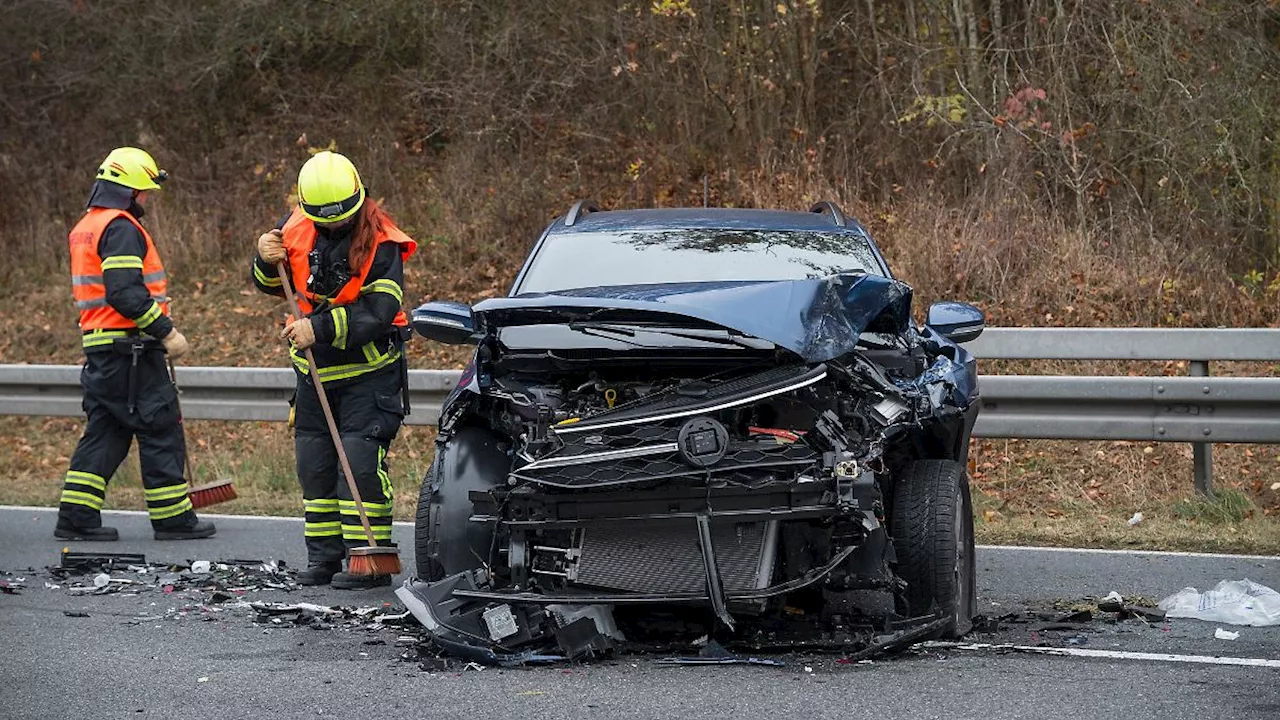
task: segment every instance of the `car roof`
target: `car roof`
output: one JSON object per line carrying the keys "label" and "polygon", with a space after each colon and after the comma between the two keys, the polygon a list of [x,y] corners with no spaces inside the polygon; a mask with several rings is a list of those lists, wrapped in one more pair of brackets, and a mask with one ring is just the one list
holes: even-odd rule
{"label": "car roof", "polygon": [[865,235],[865,231],[853,218],[848,218],[846,226],[837,225],[828,213],[759,209],[709,208],[671,208],[588,212],[578,215],[572,225],[565,226],[567,216],[557,219],[550,229],[550,234],[582,233],[650,229],[688,229],[697,228],[720,229],[816,231]]}

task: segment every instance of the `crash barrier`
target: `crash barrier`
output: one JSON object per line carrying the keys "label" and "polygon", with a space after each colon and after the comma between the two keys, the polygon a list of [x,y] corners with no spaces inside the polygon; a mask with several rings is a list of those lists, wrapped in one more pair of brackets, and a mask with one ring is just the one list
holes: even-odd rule
{"label": "crash barrier", "polygon": [[981,359],[1000,360],[1038,359],[1128,361],[1187,361],[1189,377],[1107,377],[983,376],[980,381],[982,406],[975,434],[984,437],[1059,439],[1181,441],[1192,442],[1195,487],[1202,495],[1212,493],[1212,442],[1280,443],[1280,377],[1210,378],[1210,362],[1239,361],[1280,362],[1280,329],[1042,328],[990,328],[965,348]]}
{"label": "crash barrier", "polygon": [[[1280,329],[1060,329],[988,328],[980,338],[965,346],[981,359],[1134,360],[1181,360],[1189,362],[1191,377],[1107,377],[984,375],[980,378],[981,410],[974,435],[989,438],[1161,441],[1193,443],[1196,489],[1206,494],[1212,491],[1211,442],[1280,443],[1280,377],[1209,377],[1210,361],[1280,361]],[[295,375],[289,368],[180,367],[177,371],[184,414],[187,418],[242,421],[286,421]],[[77,416],[82,414],[78,366],[30,365],[0,365],[0,415]],[[441,403],[458,381],[460,371],[414,370],[409,373],[411,405],[410,424],[426,425],[436,423]]]}

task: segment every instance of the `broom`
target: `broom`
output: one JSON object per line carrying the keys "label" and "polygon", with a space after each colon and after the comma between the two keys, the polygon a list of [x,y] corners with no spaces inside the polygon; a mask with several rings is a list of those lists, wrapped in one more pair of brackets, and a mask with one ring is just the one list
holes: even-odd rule
{"label": "broom", "polygon": [[[238,497],[231,479],[226,478],[213,482],[197,486],[193,485],[194,477],[189,449],[184,455],[184,479],[189,487],[188,495],[193,508],[200,508],[234,499]],[[176,372],[172,359],[167,358],[168,366],[172,382],[180,399],[181,390],[177,383]],[[180,400],[175,398],[181,419],[182,415]]]}
{"label": "broom", "polygon": [[[322,409],[350,492],[369,543],[368,546],[350,548],[348,552],[348,573],[358,576],[392,575],[401,573],[401,562],[395,546],[378,546],[361,499],[338,429],[325,393],[311,349],[307,348],[304,352]],[[291,314],[296,320],[304,317],[294,293],[284,262],[277,262],[277,270],[290,306]]]}

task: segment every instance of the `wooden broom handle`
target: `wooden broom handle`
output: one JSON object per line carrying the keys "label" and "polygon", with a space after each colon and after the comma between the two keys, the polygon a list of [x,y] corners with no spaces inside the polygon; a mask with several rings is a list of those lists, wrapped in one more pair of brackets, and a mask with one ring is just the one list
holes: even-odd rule
{"label": "wooden broom handle", "polygon": [[[307,348],[304,352],[317,393],[343,472],[370,546],[376,546],[377,542],[367,517],[338,429],[325,393],[311,349]],[[304,318],[301,308],[293,291],[290,278],[287,274],[285,264],[277,261],[276,267],[289,303],[291,314],[295,320]]]}

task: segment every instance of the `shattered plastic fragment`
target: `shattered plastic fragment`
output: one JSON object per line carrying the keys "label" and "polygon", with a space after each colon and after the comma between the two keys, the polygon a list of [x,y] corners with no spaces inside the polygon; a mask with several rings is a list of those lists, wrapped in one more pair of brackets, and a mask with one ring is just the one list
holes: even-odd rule
{"label": "shattered plastic fragment", "polygon": [[1105,612],[1118,612],[1122,607],[1125,599],[1120,594],[1113,590],[1099,601],[1099,609]]}

